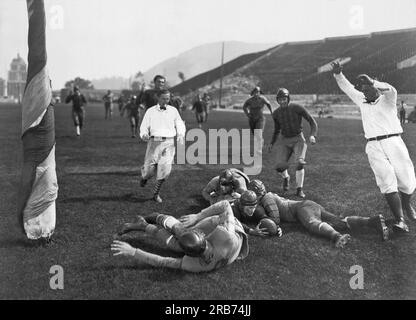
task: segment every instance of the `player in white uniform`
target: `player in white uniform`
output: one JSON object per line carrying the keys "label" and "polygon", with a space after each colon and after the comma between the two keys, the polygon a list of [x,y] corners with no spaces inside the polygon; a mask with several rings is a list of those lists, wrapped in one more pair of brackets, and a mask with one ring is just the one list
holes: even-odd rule
{"label": "player in white uniform", "polygon": [[397,116],[397,90],[389,84],[377,81],[364,74],[357,76],[357,83],[354,87],[342,73],[342,66],[336,62],[332,64],[334,76],[341,90],[347,94],[360,109],[365,136],[367,140],[366,151],[370,165],[375,175],[376,181],[381,193],[383,193],[396,220],[393,228],[398,231],[408,232],[409,228],[404,220],[403,210],[411,220],[416,220],[416,213],[409,202],[416,187],[415,171],[406,146],[400,136],[403,131]]}
{"label": "player in white uniform", "polygon": [[148,142],[147,147],[144,164],[141,169],[142,176],[140,184],[143,188],[149,179],[155,175],[157,180],[154,189],[154,194],[153,198],[156,202],[161,203],[160,190],[163,183],[170,175],[175,153],[175,145],[174,140],[176,135],[178,143],[183,144],[186,130],[185,126],[176,108],[167,104],[170,99],[170,92],[164,89],[158,92],[159,101],[158,104],[148,109],[145,114],[140,127],[140,138]]}
{"label": "player in white uniform", "polygon": [[[203,210],[199,213],[181,217],[180,221],[169,215],[154,213],[149,215],[144,218],[138,215],[136,223],[126,223],[118,234],[120,236],[131,231],[142,231],[164,243],[171,251],[186,253],[182,258],[164,257],[131,247],[128,243],[117,240],[112,243],[111,250],[115,251],[114,255],[132,256],[139,261],[155,267],[173,268],[195,273],[212,271],[230,264],[237,260],[244,259],[248,254],[249,249],[247,236],[241,223],[234,217],[233,206],[225,199]],[[243,199],[254,200],[250,190],[245,192],[239,201],[243,210],[253,212],[257,204],[256,197],[254,193],[255,203],[249,202],[245,203]]]}

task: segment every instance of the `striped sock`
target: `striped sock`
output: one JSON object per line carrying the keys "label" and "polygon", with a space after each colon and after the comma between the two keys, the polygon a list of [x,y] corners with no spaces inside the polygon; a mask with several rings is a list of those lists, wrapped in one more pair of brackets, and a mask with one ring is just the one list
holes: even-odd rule
{"label": "striped sock", "polygon": [[162,185],[165,180],[163,179],[159,180],[158,179],[154,187],[154,195],[158,195],[160,191]]}

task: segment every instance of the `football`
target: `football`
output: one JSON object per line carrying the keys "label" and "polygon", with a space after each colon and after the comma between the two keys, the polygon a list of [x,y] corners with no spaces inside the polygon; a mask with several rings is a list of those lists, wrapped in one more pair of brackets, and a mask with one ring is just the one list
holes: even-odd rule
{"label": "football", "polygon": [[268,218],[264,218],[260,220],[259,227],[260,229],[264,228],[267,229],[268,232],[270,236],[276,235],[278,230],[277,226],[274,221]]}

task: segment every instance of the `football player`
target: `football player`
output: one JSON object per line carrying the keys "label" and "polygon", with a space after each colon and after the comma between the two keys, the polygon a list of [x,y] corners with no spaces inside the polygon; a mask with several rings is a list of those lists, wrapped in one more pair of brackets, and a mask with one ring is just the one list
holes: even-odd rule
{"label": "football player", "polygon": [[105,110],[105,119],[110,119],[112,118],[113,108],[113,104],[114,96],[111,90],[108,90],[106,96],[105,94],[103,98]]}
{"label": "football player", "polygon": [[228,168],[230,169],[223,170],[220,175],[213,178],[202,191],[202,197],[206,200],[211,204],[215,203],[222,200],[234,201],[235,199],[239,198],[242,193],[247,190],[247,185],[250,181],[249,177],[241,171],[237,169],[233,168]]}
{"label": "football player", "polygon": [[331,240],[337,248],[343,248],[351,239],[350,234],[342,234],[338,231],[347,231],[351,229],[361,229],[365,227],[373,228],[382,234],[382,240],[388,240],[389,233],[385,223],[384,216],[381,214],[373,217],[349,216],[341,218],[328,211],[320,205],[313,201],[307,200],[299,201],[295,201],[283,198],[274,193],[268,192],[262,183],[260,182],[263,186],[260,188],[254,188],[249,185],[256,193],[259,198],[259,206],[266,212],[267,216],[272,217],[278,227],[281,221],[286,222],[299,223],[305,227],[310,233],[322,236]]}
{"label": "football player", "polygon": [[306,163],[305,159],[306,155],[307,145],[303,132],[302,119],[308,120],[311,130],[311,134],[309,140],[311,144],[315,144],[318,127],[316,121],[304,107],[294,103],[290,103],[290,95],[288,90],[284,88],[280,88],[277,93],[276,100],[280,106],[274,111],[272,116],[275,124],[275,128],[273,136],[268,148],[270,152],[277,140],[277,162],[276,169],[283,179],[283,191],[288,191],[290,178],[288,173],[289,161],[293,153],[296,163],[296,172],[297,196],[301,198],[305,198],[303,187],[305,172],[304,167]]}
{"label": "football player", "polygon": [[[131,247],[128,243],[117,240],[113,242],[111,249],[115,255],[133,256],[137,260],[152,266],[179,269],[190,272],[208,272],[223,267],[232,263],[236,260],[244,259],[248,254],[249,249],[247,235],[241,223],[234,216],[235,208],[249,212],[254,211],[257,203],[255,194],[250,191],[246,191],[238,202],[233,205],[226,201],[219,202],[203,210],[197,214],[193,214],[182,217],[178,220],[172,216],[155,213],[149,215],[145,218],[138,216],[136,222],[124,224],[118,236],[133,231],[142,231],[166,244],[168,248],[176,252],[180,252],[185,254],[182,258],[164,257]],[[246,198],[256,202],[244,202]]]}
{"label": "football player", "polygon": [[138,133],[139,117],[139,107],[136,103],[136,96],[132,96],[130,99],[129,103],[125,105],[124,110],[128,111],[127,112],[127,116],[128,116],[131,128],[131,138],[135,138]]}

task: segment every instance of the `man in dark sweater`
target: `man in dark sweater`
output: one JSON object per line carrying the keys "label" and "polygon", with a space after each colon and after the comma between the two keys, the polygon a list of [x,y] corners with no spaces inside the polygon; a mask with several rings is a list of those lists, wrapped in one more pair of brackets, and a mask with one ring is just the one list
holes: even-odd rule
{"label": "man in dark sweater", "polygon": [[74,93],[70,93],[70,95],[66,98],[65,102],[68,103],[72,101],[72,117],[76,128],[76,132],[77,136],[80,136],[83,127],[85,111],[83,106],[87,104],[87,102],[83,94],[80,93],[79,87],[75,86],[74,89]]}
{"label": "man in dark sweater", "polygon": [[[280,88],[277,93],[276,99],[280,107],[275,110],[272,116],[275,124],[275,128],[271,143],[268,148],[270,152],[276,141],[278,141],[277,148],[277,164],[276,169],[283,178],[283,191],[288,191],[290,178],[287,170],[289,166],[288,162],[293,153],[295,157],[296,169],[297,196],[304,198],[303,185],[305,173],[304,169],[307,146],[305,138],[303,134],[302,119],[308,120],[311,128],[311,134],[309,139],[311,144],[317,143],[315,137],[317,133],[317,123],[306,109],[298,104],[290,103],[290,98],[289,91],[284,88]],[[281,134],[280,140],[277,138]]]}

